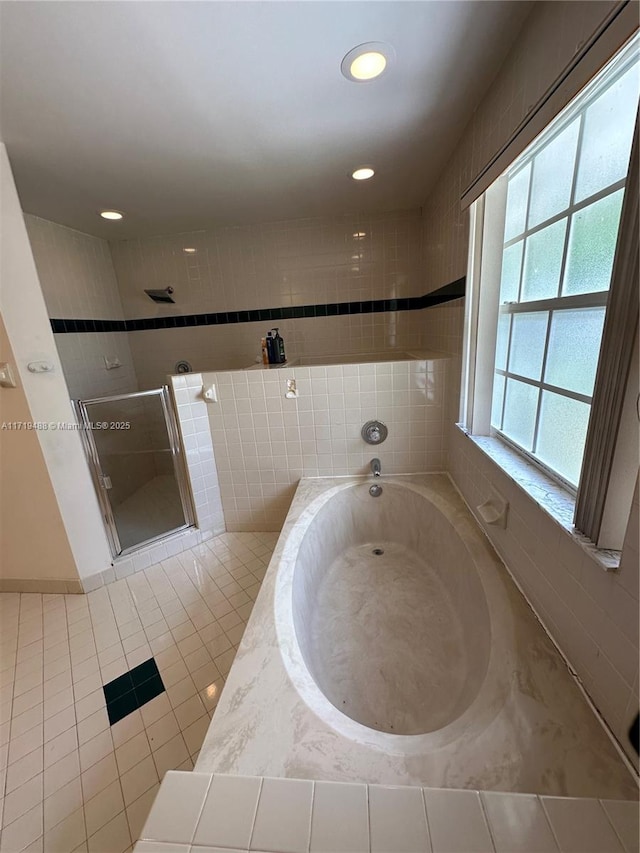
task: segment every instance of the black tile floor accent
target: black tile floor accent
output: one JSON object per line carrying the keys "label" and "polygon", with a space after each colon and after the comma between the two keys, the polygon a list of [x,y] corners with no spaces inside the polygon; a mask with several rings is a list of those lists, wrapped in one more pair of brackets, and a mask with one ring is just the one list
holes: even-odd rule
{"label": "black tile floor accent", "polygon": [[110,725],[114,724],[165,691],[164,685],[154,658],[150,658],[126,673],[103,686]]}

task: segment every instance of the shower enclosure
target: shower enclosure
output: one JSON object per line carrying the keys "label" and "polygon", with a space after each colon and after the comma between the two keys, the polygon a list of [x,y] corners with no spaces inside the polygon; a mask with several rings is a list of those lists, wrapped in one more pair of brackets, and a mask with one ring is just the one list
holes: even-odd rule
{"label": "shower enclosure", "polygon": [[76,411],[100,503],[113,556],[128,553],[163,537],[194,525],[194,516],[187,481],[183,456],[167,386],[154,390],[100,398],[74,401]]}

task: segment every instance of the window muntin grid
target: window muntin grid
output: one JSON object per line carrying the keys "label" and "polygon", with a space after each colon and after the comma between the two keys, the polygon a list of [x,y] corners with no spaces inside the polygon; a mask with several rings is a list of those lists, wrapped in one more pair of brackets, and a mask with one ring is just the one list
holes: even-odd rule
{"label": "window muntin grid", "polygon": [[[618,149],[630,150],[639,92],[637,42],[633,51],[626,51],[620,61],[612,63],[517,162],[508,174],[508,182],[491,424],[498,434],[535,459],[575,490],[578,482],[618,230],[626,173],[620,175],[623,158],[618,151],[601,151],[591,138],[584,139],[595,114],[611,112],[611,104],[619,106],[623,95],[626,99],[623,134],[612,120],[607,126],[603,145],[617,139]],[[578,377],[558,365],[558,331],[568,317],[578,321],[589,319],[587,340],[579,341],[577,366],[582,369]],[[529,344],[529,365],[523,329],[537,329]],[[560,164],[560,178],[554,187],[551,172],[554,162]],[[540,201],[535,198],[535,187],[545,186],[548,196]],[[582,257],[576,255],[576,242],[581,239]],[[554,416],[558,425],[555,434],[550,422]],[[571,349],[564,343],[564,356]],[[594,179],[588,170],[599,172]]]}

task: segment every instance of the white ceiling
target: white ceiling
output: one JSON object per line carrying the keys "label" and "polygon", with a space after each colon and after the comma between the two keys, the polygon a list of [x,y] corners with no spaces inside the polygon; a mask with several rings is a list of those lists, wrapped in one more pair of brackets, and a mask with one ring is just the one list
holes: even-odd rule
{"label": "white ceiling", "polygon": [[[0,7],[1,126],[24,210],[99,236],[114,239],[199,229],[215,225],[421,206],[531,7],[530,2],[428,2],[307,2],[300,0],[285,2],[56,2],[1,2]],[[395,47],[396,61],[380,79],[360,84],[347,81],[340,73],[340,61],[351,48],[365,41],[386,41]],[[374,164],[377,175],[368,182],[353,182],[349,173],[360,164]],[[105,223],[95,213],[105,206],[123,210],[127,216],[119,223]]]}

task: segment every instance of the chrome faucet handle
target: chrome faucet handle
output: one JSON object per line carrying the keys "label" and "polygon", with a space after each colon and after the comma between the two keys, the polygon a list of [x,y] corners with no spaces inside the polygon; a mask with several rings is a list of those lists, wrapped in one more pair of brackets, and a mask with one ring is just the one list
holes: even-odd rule
{"label": "chrome faucet handle", "polygon": [[372,420],[364,424],[361,430],[361,436],[366,443],[373,445],[383,443],[387,437],[388,431],[386,425],[381,422],[376,420]]}

